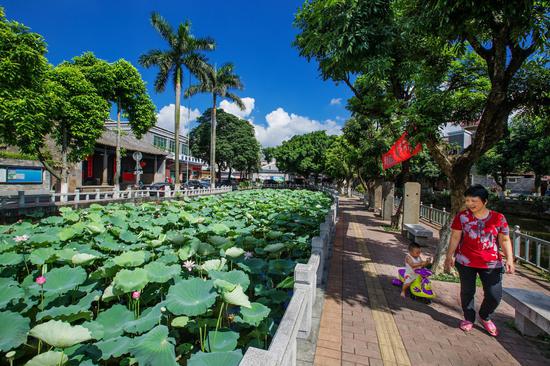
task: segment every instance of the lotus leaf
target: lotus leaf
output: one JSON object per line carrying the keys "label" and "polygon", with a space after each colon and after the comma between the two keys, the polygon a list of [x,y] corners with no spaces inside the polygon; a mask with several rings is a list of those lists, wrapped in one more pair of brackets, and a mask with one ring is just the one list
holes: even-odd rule
{"label": "lotus leaf", "polygon": [[218,279],[214,280],[214,286],[218,289],[223,291],[221,292],[230,292],[234,290],[236,286],[236,284],[231,283],[221,279]]}
{"label": "lotus leaf", "polygon": [[280,288],[284,289],[293,288],[294,286],[294,278],[293,276],[289,276],[284,279],[284,280],[277,284],[276,288]]}
{"label": "lotus leaf", "polygon": [[166,306],[169,311],[176,315],[183,315],[192,316],[204,314],[215,302],[217,295],[213,287],[213,281],[209,280],[203,280],[199,278],[191,278],[191,279],[179,281],[176,285],[171,286],[166,297]]}
{"label": "lotus leaf", "polygon": [[72,326],[68,323],[61,321],[51,320],[47,322],[39,324],[30,330],[29,335],[39,339],[46,343],[55,347],[66,348],[92,339],[92,335],[88,329],[80,325]]}
{"label": "lotus leaf", "polygon": [[244,292],[242,286],[238,285],[230,292],[224,292],[222,296],[224,300],[225,301],[230,304],[246,307],[250,308],[251,306],[248,297]]}
{"label": "lotus leaf", "polygon": [[260,303],[252,302],[250,308],[245,308],[241,307],[240,311],[242,316],[242,320],[243,322],[252,326],[258,326],[260,322],[266,318],[269,314],[271,310],[266,306]]}
{"label": "lotus leaf", "polygon": [[224,352],[216,352],[208,353],[198,352],[192,355],[187,364],[189,366],[238,366],[242,358],[242,353],[239,349],[234,351]]}
{"label": "lotus leaf", "polygon": [[157,261],[146,264],[144,268],[147,272],[147,277],[150,282],[163,283],[168,281],[172,278],[178,276],[181,271],[181,268],[178,264],[169,266]]}
{"label": "lotus leaf", "polygon": [[199,243],[196,250],[198,255],[203,256],[207,256],[214,253],[215,251],[214,247],[211,245],[207,243],[202,242],[200,243]]}
{"label": "lotus leaf", "polygon": [[37,265],[42,265],[48,262],[50,262],[50,259],[54,259],[56,256],[56,251],[57,250],[52,247],[46,247],[42,248],[39,248],[35,249],[31,252],[29,256],[29,260],[32,264]]}
{"label": "lotus leaf", "polygon": [[224,269],[226,262],[227,262],[225,258],[221,258],[219,259],[214,259],[206,261],[201,265],[201,268],[206,271],[213,271],[211,270],[219,271]]}
{"label": "lotus leaf", "polygon": [[236,285],[240,285],[246,291],[250,283],[250,280],[247,274],[242,271],[238,270],[233,270],[228,272],[214,271],[209,271],[208,274],[210,278],[214,280],[221,279]]}
{"label": "lotus leaf", "polygon": [[156,366],[160,365],[167,366],[178,366],[178,365],[175,359],[174,339],[168,337],[168,328],[163,325],[159,325],[151,330],[147,333],[141,336],[133,338],[133,345],[130,350],[131,354],[137,359],[140,366]]}
{"label": "lotus leaf", "polygon": [[135,267],[140,266],[146,261],[147,253],[143,251],[127,251],[113,258],[115,264],[121,267]]}
{"label": "lotus leaf", "polygon": [[23,259],[23,255],[17,253],[11,252],[8,252],[0,254],[0,266],[13,266],[23,262],[24,258]]}
{"label": "lotus leaf", "polygon": [[56,268],[45,274],[46,281],[43,286],[44,290],[51,295],[58,294],[63,294],[74,289],[85,281],[87,277],[86,271],[81,267],[75,267],[63,266],[65,267]]}
{"label": "lotus leaf", "polygon": [[274,243],[276,244],[271,244],[264,247],[263,250],[269,253],[272,253],[277,252],[285,248],[285,244],[281,243]]}
{"label": "lotus leaf", "polygon": [[184,261],[188,259],[194,255],[197,251],[198,244],[195,248],[193,245],[189,245],[189,244],[185,246],[178,250],[178,255],[180,259]]}
{"label": "lotus leaf", "polygon": [[119,238],[124,241],[128,243],[134,243],[138,241],[139,239],[139,237],[130,231],[125,231],[120,234]]}
{"label": "lotus leaf", "polygon": [[252,258],[247,260],[246,260],[237,264],[239,267],[253,274],[260,274],[264,273],[267,266],[267,262],[265,260],[258,258]]}
{"label": "lotus leaf", "polygon": [[62,241],[66,241],[70,239],[79,234],[77,230],[77,229],[72,226],[68,226],[70,227],[66,227],[59,232],[58,235],[59,239]]}
{"label": "lotus leaf", "polygon": [[128,333],[136,334],[140,334],[148,331],[154,327],[155,325],[159,324],[159,320],[161,316],[161,309],[164,305],[163,303],[159,303],[152,308],[148,308],[144,310],[138,319],[131,321],[124,326],[124,331]]}
{"label": "lotus leaf", "polygon": [[148,279],[147,271],[142,268],[137,268],[133,270],[122,270],[117,273],[114,279],[113,286],[118,289],[126,293],[133,291],[138,291],[143,289],[147,284],[149,280]]}
{"label": "lotus leaf", "polygon": [[215,235],[214,236],[210,236],[208,237],[208,241],[212,244],[217,247],[221,247],[225,245],[230,243],[230,241],[228,238]]}
{"label": "lotus leaf", "polygon": [[93,234],[100,234],[105,232],[106,230],[105,226],[100,222],[95,221],[91,221],[86,224],[87,229]]}
{"label": "lotus leaf", "polygon": [[94,339],[104,339],[104,340],[117,337],[123,334],[124,328],[130,321],[134,320],[134,314],[123,305],[117,304],[105,311],[99,313],[95,321],[83,323],[83,326],[91,331]]}
{"label": "lotus leaf", "polygon": [[98,257],[94,255],[86,253],[78,253],[74,255],[73,255],[71,259],[72,263],[76,265],[80,265],[89,264],[94,261]]}
{"label": "lotus leaf", "polygon": [[27,334],[30,328],[30,319],[22,316],[20,314],[9,311],[0,312],[0,352],[6,352],[19,346],[27,341]]}
{"label": "lotus leaf", "polygon": [[106,340],[97,342],[94,345],[100,350],[102,354],[100,358],[102,360],[107,360],[111,358],[117,358],[129,352],[131,346],[133,342],[133,339],[128,337],[117,337]]}
{"label": "lotus leaf", "polygon": [[68,358],[63,352],[51,351],[47,351],[36,356],[26,363],[25,366],[60,366],[64,365],[68,362]]}
{"label": "lotus leaf", "polygon": [[185,316],[180,316],[175,318],[174,318],[171,323],[171,325],[172,327],[181,328],[185,327],[188,323],[189,321],[189,317]]}
{"label": "lotus leaf", "polygon": [[218,331],[209,331],[206,344],[206,350],[209,352],[216,352],[233,351],[237,346],[239,335],[239,333],[233,331],[226,330],[222,330]]}
{"label": "lotus leaf", "polygon": [[216,234],[217,235],[223,235],[227,234],[230,230],[230,228],[224,224],[220,223],[216,223],[208,226],[208,230]]}
{"label": "lotus leaf", "polygon": [[292,272],[296,264],[294,261],[287,259],[279,259],[275,260],[270,260],[268,263],[269,268],[268,271],[269,273],[277,275],[287,275]]}
{"label": "lotus leaf", "polygon": [[74,305],[55,307],[39,312],[36,316],[37,320],[40,320],[50,318],[56,319],[59,318],[63,320],[68,320],[69,317],[74,320],[76,318],[72,315],[78,314],[78,318],[85,318],[89,320],[92,314],[89,310],[93,302],[98,300],[101,294],[101,291],[94,291],[89,293],[76,304]]}
{"label": "lotus leaf", "polygon": [[0,277],[0,309],[2,309],[10,303],[18,300],[24,296],[24,289],[20,288],[17,282],[13,280],[8,278],[4,278]]}
{"label": "lotus leaf", "polygon": [[231,247],[225,251],[225,255],[231,258],[236,258],[242,255],[245,251],[241,248],[235,247]]}

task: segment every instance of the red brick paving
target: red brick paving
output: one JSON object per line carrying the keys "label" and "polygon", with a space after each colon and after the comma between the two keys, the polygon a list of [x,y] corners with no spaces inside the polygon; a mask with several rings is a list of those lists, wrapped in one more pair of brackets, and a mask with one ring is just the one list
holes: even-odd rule
{"label": "red brick paving", "polygon": [[[458,284],[434,281],[433,288],[438,297],[429,305],[408,299],[400,299],[398,288],[392,286],[391,281],[397,270],[402,265],[407,243],[401,235],[384,231],[381,226],[384,222],[365,210],[358,199],[344,199],[340,201],[340,211],[330,268],[314,365],[383,365],[395,364],[388,361],[388,344],[396,344],[387,341],[387,337],[394,337],[391,330],[386,333],[379,331],[388,321],[397,326],[396,334],[406,351],[410,365],[550,365],[550,359],[544,357],[534,344],[506,325],[513,322],[513,309],[503,301],[497,310],[494,319],[501,333],[495,338],[489,336],[478,326],[471,332],[467,334],[456,328],[461,316]],[[550,294],[548,283],[538,281],[528,273],[523,271],[514,276],[506,275],[504,282],[505,286],[530,288]],[[365,263],[371,263],[377,274],[374,280],[365,271]],[[379,298],[387,305],[387,311],[380,312]],[[366,251],[370,256],[370,262],[361,253]],[[382,315],[389,316],[382,324],[380,320]],[[481,298],[483,289],[479,288],[477,296]],[[367,275],[369,286],[365,280]]]}

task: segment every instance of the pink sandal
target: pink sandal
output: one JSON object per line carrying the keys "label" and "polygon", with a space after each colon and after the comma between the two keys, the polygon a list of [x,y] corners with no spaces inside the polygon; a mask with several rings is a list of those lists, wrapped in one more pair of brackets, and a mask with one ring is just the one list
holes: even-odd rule
{"label": "pink sandal", "polygon": [[465,332],[468,332],[472,330],[473,328],[473,323],[469,321],[465,320],[461,320],[463,321],[460,321],[459,328]]}
{"label": "pink sandal", "polygon": [[495,337],[498,336],[498,330],[494,323],[490,320],[486,321],[482,319],[480,319],[481,324],[482,324],[485,329],[490,335]]}

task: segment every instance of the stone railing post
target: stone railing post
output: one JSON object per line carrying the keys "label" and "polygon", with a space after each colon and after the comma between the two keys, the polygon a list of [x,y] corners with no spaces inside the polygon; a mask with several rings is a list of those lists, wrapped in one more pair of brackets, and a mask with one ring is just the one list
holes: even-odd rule
{"label": "stone railing post", "polygon": [[520,256],[521,234],[519,225],[515,225],[514,228],[512,232],[512,237],[514,248],[514,255],[516,258]]}
{"label": "stone railing post", "polygon": [[25,200],[25,191],[18,191],[18,203],[19,207],[24,207],[26,205]]}
{"label": "stone railing post", "polygon": [[80,202],[80,191],[79,189],[75,189],[75,194],[74,201],[76,202]]}
{"label": "stone railing post", "polygon": [[307,304],[298,332],[297,337],[303,339],[308,338],[311,331],[313,311],[313,305],[315,301],[316,283],[316,277],[315,264],[319,264],[319,258],[317,254],[313,254],[308,264],[297,264],[295,268],[294,277],[294,289],[295,293],[299,289],[303,289],[306,293]]}
{"label": "stone railing post", "polygon": [[319,286],[322,283],[324,267],[326,255],[324,251],[324,245],[322,237],[317,236],[312,238],[311,244],[312,248],[311,250],[312,254],[317,254],[319,257],[319,264],[316,271],[317,277],[316,281]]}

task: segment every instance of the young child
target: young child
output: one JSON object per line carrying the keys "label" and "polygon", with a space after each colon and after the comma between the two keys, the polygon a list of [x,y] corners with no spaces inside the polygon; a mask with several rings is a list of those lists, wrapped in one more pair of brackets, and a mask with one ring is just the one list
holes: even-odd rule
{"label": "young child", "polygon": [[421,249],[419,245],[415,243],[411,243],[408,248],[409,253],[405,256],[405,271],[404,282],[402,287],[401,296],[404,297],[406,296],[406,292],[409,288],[412,282],[417,278],[418,274],[416,274],[414,270],[425,266],[431,263],[431,258],[425,259],[427,260],[422,260],[421,255]]}

